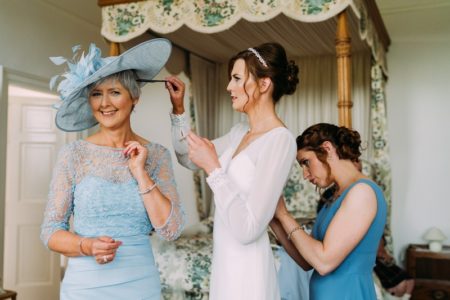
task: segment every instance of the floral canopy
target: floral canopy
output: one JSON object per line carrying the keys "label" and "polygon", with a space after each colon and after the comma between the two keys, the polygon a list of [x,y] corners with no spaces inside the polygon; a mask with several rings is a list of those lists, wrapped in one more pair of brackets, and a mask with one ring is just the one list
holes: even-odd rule
{"label": "floral canopy", "polygon": [[[287,34],[300,26],[299,22],[304,23],[317,23],[335,19],[336,15],[350,8],[352,13],[351,28],[358,30],[359,39],[353,39],[355,51],[364,47],[360,41],[364,41],[365,47],[369,47],[376,62],[386,71],[386,60],[385,55],[389,42],[389,38],[376,8],[374,0],[200,0],[194,1],[172,0],[147,0],[141,1],[113,0],[99,0],[99,5],[103,7],[102,12],[103,21],[101,33],[108,41],[120,43],[128,41],[141,35],[150,30],[160,35],[167,35],[180,30],[184,36],[187,30],[191,33],[215,34],[220,39],[219,33],[240,28],[233,28],[245,21],[261,24],[278,18],[282,25],[274,24],[275,30],[272,34]],[[310,51],[296,52],[301,55],[317,54],[318,47],[309,47]],[[319,25],[312,28],[316,35],[322,33]],[[315,43],[312,38],[307,43]],[[236,46],[233,51],[240,48]],[[211,58],[217,60],[216,56]]]}

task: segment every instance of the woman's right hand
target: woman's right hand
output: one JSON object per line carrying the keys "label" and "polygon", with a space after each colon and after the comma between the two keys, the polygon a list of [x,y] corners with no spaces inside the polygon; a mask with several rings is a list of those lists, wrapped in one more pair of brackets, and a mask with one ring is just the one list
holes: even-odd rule
{"label": "woman's right hand", "polygon": [[166,83],[166,87],[169,92],[170,98],[172,105],[173,109],[172,113],[179,115],[184,113],[185,109],[184,108],[184,103],[183,103],[185,91],[185,83],[175,76],[170,76],[165,78],[167,82]]}
{"label": "woman's right hand", "polygon": [[83,247],[86,244],[87,251],[85,251],[87,255],[93,256],[98,264],[105,264],[110,262],[115,259],[117,249],[122,245],[122,241],[117,241],[110,237],[106,236],[99,236],[101,237],[91,238],[87,239],[87,241],[83,243]]}

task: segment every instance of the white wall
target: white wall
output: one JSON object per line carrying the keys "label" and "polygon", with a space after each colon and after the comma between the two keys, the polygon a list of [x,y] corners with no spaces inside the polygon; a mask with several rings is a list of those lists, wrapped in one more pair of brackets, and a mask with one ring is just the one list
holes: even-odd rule
{"label": "white wall", "polygon": [[[71,47],[78,43],[87,48],[90,42],[94,42],[107,54],[108,47],[101,35],[98,27],[52,6],[41,0],[16,0],[12,1],[2,0],[0,11],[0,64],[8,68],[42,77],[49,78],[61,71],[61,67],[54,66],[49,60],[48,56],[58,56],[71,57]],[[93,7],[98,10],[99,18],[101,20],[101,11],[94,3]]]}
{"label": "white wall", "polygon": [[[387,88],[388,118],[389,133],[391,145],[392,179],[393,192],[392,225],[395,254],[401,259],[408,244],[413,243],[425,243],[422,237],[428,228],[435,226],[441,229],[448,238],[445,243],[450,244],[450,195],[449,190],[450,180],[450,39],[448,34],[441,37],[417,36],[410,38],[394,38],[388,54],[389,70],[389,80]],[[411,19],[408,23],[413,22],[418,19]]]}

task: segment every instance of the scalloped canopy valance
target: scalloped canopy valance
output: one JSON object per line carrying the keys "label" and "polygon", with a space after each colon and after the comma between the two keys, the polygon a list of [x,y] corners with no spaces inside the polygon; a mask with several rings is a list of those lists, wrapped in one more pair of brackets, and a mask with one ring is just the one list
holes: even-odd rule
{"label": "scalloped canopy valance", "polygon": [[[335,29],[335,16],[346,9],[352,17],[350,23],[359,38],[352,42],[352,50],[370,49],[375,60],[386,70],[386,60],[385,56],[389,43],[389,38],[377,10],[374,0],[197,0],[193,1],[173,0],[150,0],[138,1],[116,0],[97,0],[102,8],[103,23],[101,34],[110,41],[120,43],[128,41],[150,31],[158,35],[168,37],[173,41],[187,40],[189,34],[196,41],[203,34],[211,34],[211,37],[205,37],[204,41],[213,47],[217,42],[216,55],[211,54],[210,59],[220,61],[220,45],[228,42],[233,49],[233,40],[228,37],[233,34],[238,39],[243,27],[260,35],[261,39],[270,40],[277,40],[283,36],[293,35],[296,31],[304,33],[297,35],[303,46],[293,44],[291,48],[296,49],[297,56],[326,54],[328,48],[322,45],[323,50],[319,47],[306,47],[310,43],[319,43],[327,33]],[[334,44],[330,43],[330,52],[334,50]],[[189,45],[189,41],[179,43]],[[241,47],[237,45],[233,51]],[[228,57],[227,53],[222,57]],[[191,48],[195,49],[194,43]]]}

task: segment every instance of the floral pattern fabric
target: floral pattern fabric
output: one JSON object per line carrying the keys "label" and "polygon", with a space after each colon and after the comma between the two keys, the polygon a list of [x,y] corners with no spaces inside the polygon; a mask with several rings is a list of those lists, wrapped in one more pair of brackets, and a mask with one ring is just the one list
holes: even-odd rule
{"label": "floral pattern fabric", "polygon": [[194,236],[183,236],[176,241],[170,243],[160,239],[153,239],[152,242],[155,258],[161,277],[162,293],[165,299],[169,300],[178,299],[208,299],[209,283],[212,253],[212,234],[199,234]]}
{"label": "floral pattern fabric", "polygon": [[193,1],[171,0],[147,0],[102,7],[102,26],[101,33],[108,40],[114,42],[125,42],[143,34],[149,29],[155,32],[163,34],[173,32],[185,25],[195,31],[205,33],[213,33],[226,30],[233,26],[242,18],[252,22],[263,22],[273,18],[282,13],[294,20],[305,22],[320,22],[332,18],[350,6],[359,20],[359,28],[360,38],[366,41],[372,51],[372,55],[386,74],[387,70],[385,49],[381,44],[374,23],[369,17],[368,10],[363,0],[235,0],[199,0]]}
{"label": "floral pattern fabric", "polygon": [[371,71],[371,111],[372,133],[373,147],[372,156],[374,172],[373,177],[374,181],[381,187],[384,193],[388,208],[387,213],[386,230],[385,228],[386,247],[390,250],[392,250],[392,240],[390,227],[391,213],[391,205],[392,201],[391,196],[391,173],[389,153],[389,148],[387,124],[387,116],[385,90],[386,78],[383,73],[382,67],[374,62]]}
{"label": "floral pattern fabric", "polygon": [[319,198],[319,194],[316,190],[316,188],[314,185],[303,179],[302,169],[298,163],[294,163],[284,189],[283,194],[286,202],[286,206],[288,210],[296,219],[305,218],[315,218],[316,214],[317,205]]}

